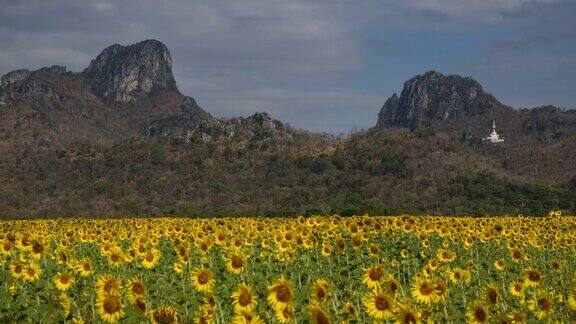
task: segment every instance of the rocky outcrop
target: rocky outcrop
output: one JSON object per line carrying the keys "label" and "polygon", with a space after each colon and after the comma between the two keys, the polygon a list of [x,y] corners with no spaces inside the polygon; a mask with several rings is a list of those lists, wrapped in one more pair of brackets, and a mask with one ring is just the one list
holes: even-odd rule
{"label": "rocky outcrop", "polygon": [[536,136],[541,142],[548,142],[576,133],[576,110],[564,110],[554,106],[549,105],[528,109],[518,110],[521,117],[523,127],[524,135],[531,135]]}
{"label": "rocky outcrop", "polygon": [[202,122],[214,119],[211,115],[198,106],[194,99],[190,97],[185,97],[181,109],[182,109],[182,113],[178,115],[159,119],[152,121],[146,130],[146,136],[151,138],[162,137],[169,137],[180,136],[190,129],[194,129]]}
{"label": "rocky outcrop", "polygon": [[11,85],[24,80],[28,78],[30,75],[30,71],[27,69],[20,69],[18,70],[12,71],[8,73],[1,77],[1,86],[4,87]]}
{"label": "rocky outcrop", "polygon": [[399,97],[395,94],[387,100],[379,112],[377,126],[416,127],[425,126],[434,121],[444,121],[462,115],[477,115],[501,104],[494,97],[484,92],[480,84],[471,78],[454,75],[446,76],[433,70],[422,75],[416,76],[405,82],[403,89]]}
{"label": "rocky outcrop", "polygon": [[37,72],[41,72],[55,74],[63,74],[70,73],[72,72],[67,72],[67,68],[64,66],[57,65],[53,65],[49,67],[44,67],[36,71]]}
{"label": "rocky outcrop", "polygon": [[113,45],[103,50],[82,73],[93,91],[98,97],[120,102],[129,102],[143,100],[159,90],[178,90],[172,72],[172,59],[166,46],[157,40],[146,40],[130,46]]}
{"label": "rocky outcrop", "polygon": [[164,137],[179,138],[183,139],[185,143],[206,142],[221,142],[231,140],[238,142],[255,142],[292,137],[291,129],[279,121],[271,118],[267,113],[263,112],[256,113],[248,117],[223,118],[219,119],[207,118],[195,111],[190,113],[158,120],[151,123],[147,130],[147,137],[152,138]]}
{"label": "rocky outcrop", "polygon": [[20,88],[20,93],[24,94],[28,94],[34,96],[46,98],[53,98],[62,99],[62,95],[58,93],[50,83],[42,79],[36,78],[30,78],[24,82]]}

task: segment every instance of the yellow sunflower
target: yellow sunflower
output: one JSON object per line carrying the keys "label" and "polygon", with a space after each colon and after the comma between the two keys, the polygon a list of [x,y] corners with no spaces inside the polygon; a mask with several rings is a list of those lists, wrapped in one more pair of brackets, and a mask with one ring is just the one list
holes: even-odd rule
{"label": "yellow sunflower", "polygon": [[437,252],[437,256],[440,261],[443,262],[451,262],[455,260],[456,258],[456,254],[452,251],[445,249],[439,249]]}
{"label": "yellow sunflower", "polygon": [[118,295],[121,289],[121,285],[119,279],[109,275],[105,275],[98,278],[97,283],[97,291],[99,295]]}
{"label": "yellow sunflower", "polygon": [[13,278],[20,278],[23,274],[24,268],[22,264],[18,261],[13,261],[10,265],[10,272]]}
{"label": "yellow sunflower", "polygon": [[386,274],[386,272],[383,265],[377,264],[365,269],[362,281],[364,283],[371,289],[379,288],[380,286],[380,282],[384,277]]}
{"label": "yellow sunflower", "polygon": [[207,292],[211,291],[215,281],[211,272],[202,266],[193,271],[191,274],[191,278],[192,284],[197,291],[203,292]]}
{"label": "yellow sunflower", "polygon": [[471,278],[471,274],[469,270],[464,269],[460,268],[456,268],[452,270],[448,270],[448,278],[452,283],[457,284],[464,284],[469,282]]}
{"label": "yellow sunflower", "polygon": [[88,258],[84,258],[76,263],[75,266],[76,271],[81,275],[79,276],[85,277],[90,275],[93,273],[92,260]]}
{"label": "yellow sunflower", "polygon": [[499,259],[494,262],[494,266],[497,271],[503,271],[505,269],[506,265],[505,261],[503,259]]}
{"label": "yellow sunflower", "polygon": [[100,294],[97,299],[96,306],[97,304],[98,313],[101,319],[105,321],[110,323],[114,323],[123,318],[125,314],[123,310],[122,302],[119,296],[112,295],[108,295]]}
{"label": "yellow sunflower", "polygon": [[527,287],[537,287],[541,285],[543,281],[543,277],[542,273],[538,270],[533,268],[529,268],[525,270],[524,277],[524,282]]}
{"label": "yellow sunflower", "polygon": [[234,252],[229,255],[226,260],[226,269],[230,272],[234,274],[239,274],[243,272],[246,267],[247,263],[247,256],[237,252]]}
{"label": "yellow sunflower", "polygon": [[350,301],[348,301],[344,303],[342,313],[343,311],[344,316],[348,318],[351,318],[356,316],[356,306]]}
{"label": "yellow sunflower", "polygon": [[277,310],[281,308],[286,305],[290,305],[293,301],[294,296],[292,287],[290,282],[282,276],[275,280],[272,284],[268,286],[268,294],[267,299],[270,305]]}
{"label": "yellow sunflower", "polygon": [[294,311],[295,313],[294,306],[291,304],[284,304],[280,305],[280,303],[275,309],[275,315],[278,322],[283,323],[294,323]]}
{"label": "yellow sunflower", "polygon": [[245,311],[241,311],[235,313],[230,322],[232,324],[265,324],[265,321],[258,315],[251,312]]}
{"label": "yellow sunflower", "polygon": [[216,323],[216,321],[214,318],[215,313],[213,307],[209,305],[201,305],[197,312],[196,310],[196,315],[194,318],[194,323],[199,324],[209,324]]}
{"label": "yellow sunflower", "polygon": [[134,277],[130,279],[126,285],[126,290],[128,298],[128,300],[132,303],[133,303],[139,298],[144,298],[146,293],[146,286],[141,281]]}
{"label": "yellow sunflower", "polygon": [[133,301],[132,307],[133,306],[137,314],[141,317],[146,317],[148,312],[148,304],[144,298],[138,297]]}
{"label": "yellow sunflower", "polygon": [[418,311],[412,307],[408,305],[403,305],[401,306],[400,306],[398,311],[396,315],[395,322],[399,324],[418,324],[422,322],[420,318],[420,315]]}
{"label": "yellow sunflower", "polygon": [[496,286],[492,284],[489,284],[484,290],[484,296],[487,303],[491,306],[496,306],[500,298],[500,295]]}
{"label": "yellow sunflower", "polygon": [[537,290],[531,300],[529,300],[527,305],[529,310],[533,312],[536,317],[540,320],[545,318],[550,315],[553,309],[553,301],[549,293],[543,290]]}
{"label": "yellow sunflower", "polygon": [[70,315],[71,307],[71,299],[67,294],[63,293],[59,295],[58,302],[62,308],[64,314],[64,318],[66,318]]}
{"label": "yellow sunflower", "polygon": [[164,306],[156,309],[151,312],[150,319],[153,324],[175,324],[180,322],[179,313],[177,309],[171,306]]}
{"label": "yellow sunflower", "polygon": [[375,244],[370,244],[368,247],[368,253],[370,257],[375,258],[379,256],[380,256],[380,248]]}
{"label": "yellow sunflower", "polygon": [[330,286],[327,280],[320,278],[313,283],[313,284],[311,288],[312,300],[319,304],[322,304],[328,300],[328,295]]}
{"label": "yellow sunflower", "polygon": [[157,249],[153,248],[151,249],[145,253],[142,259],[142,266],[147,269],[151,269],[155,267],[159,261],[160,257],[160,251]]}
{"label": "yellow sunflower", "polygon": [[469,307],[466,313],[466,316],[469,323],[486,323],[488,322],[490,318],[490,314],[488,309],[481,303],[480,302],[476,302]]}
{"label": "yellow sunflower", "polygon": [[66,291],[73,285],[74,281],[74,277],[69,274],[70,273],[65,273],[57,272],[55,276],[54,277],[54,282],[57,289],[61,291]]}
{"label": "yellow sunflower", "polygon": [[524,285],[520,282],[513,282],[509,284],[508,289],[508,290],[513,296],[518,297],[523,297],[524,295],[524,289],[525,289]]}
{"label": "yellow sunflower", "polygon": [[240,284],[236,290],[232,294],[234,309],[238,312],[245,311],[250,312],[256,307],[257,303],[257,296],[252,292],[252,288],[245,284]]}
{"label": "yellow sunflower", "polygon": [[435,283],[431,280],[426,278],[421,277],[417,277],[414,281],[411,286],[411,293],[413,298],[419,302],[428,305],[436,301],[438,297],[436,294],[436,287]]}
{"label": "yellow sunflower", "polygon": [[363,296],[362,301],[363,304],[366,308],[369,315],[373,318],[379,320],[390,319],[394,316],[396,308],[396,304],[392,296],[389,295],[378,289],[369,292]]}
{"label": "yellow sunflower", "polygon": [[124,263],[125,259],[124,253],[120,247],[114,247],[109,250],[108,255],[108,263],[114,267],[119,267]]}
{"label": "yellow sunflower", "polygon": [[42,272],[41,268],[35,263],[31,263],[23,269],[22,276],[23,279],[31,282],[36,281],[39,279]]}
{"label": "yellow sunflower", "polygon": [[317,324],[328,324],[332,323],[332,319],[331,321],[329,314],[319,305],[314,303],[308,306],[308,313],[310,321],[310,323]]}

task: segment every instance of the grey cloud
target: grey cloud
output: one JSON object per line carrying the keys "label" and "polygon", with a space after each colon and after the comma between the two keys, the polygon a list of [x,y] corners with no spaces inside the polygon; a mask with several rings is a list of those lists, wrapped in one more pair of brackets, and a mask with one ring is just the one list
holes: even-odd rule
{"label": "grey cloud", "polygon": [[[566,29],[574,26],[569,14],[569,0],[480,0],[476,1],[446,0],[335,0],[331,1],[311,0],[193,0],[150,1],[140,0],[106,1],[70,0],[0,0],[0,74],[19,68],[36,68],[54,64],[67,65],[71,70],[80,71],[104,48],[114,43],[129,44],[148,38],[157,38],[167,45],[173,56],[175,77],[182,92],[197,98],[200,104],[216,116],[244,115],[263,110],[298,127],[336,132],[373,125],[379,108],[388,94],[352,90],[351,75],[364,68],[366,51],[370,50],[401,55],[402,49],[394,48],[397,44],[387,42],[386,36],[364,37],[366,29],[405,28],[419,32],[448,28],[469,33],[479,26],[511,24],[526,28],[527,32],[513,39],[502,39],[501,47],[518,47],[545,42],[551,33],[554,41]],[[499,79],[490,77],[490,69],[470,67],[470,71],[461,71],[499,83]],[[493,54],[485,59],[492,64],[506,64],[510,56]],[[397,80],[387,88],[398,88],[409,75],[385,76],[382,80]],[[536,21],[539,12],[549,12],[541,22]],[[562,56],[557,57],[570,67],[574,66]],[[574,40],[573,34],[565,34],[563,39]],[[532,63],[545,59],[530,56]],[[500,75],[501,80],[510,80],[511,76]],[[557,17],[560,23],[547,22]],[[522,78],[526,74],[514,73]]]}

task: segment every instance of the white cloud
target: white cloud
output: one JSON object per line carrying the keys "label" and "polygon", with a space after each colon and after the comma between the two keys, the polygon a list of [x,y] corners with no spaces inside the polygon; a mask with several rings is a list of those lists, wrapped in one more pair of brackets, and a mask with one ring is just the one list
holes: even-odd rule
{"label": "white cloud", "polygon": [[399,0],[392,3],[405,10],[416,10],[425,13],[435,13],[450,19],[453,19],[459,22],[468,21],[495,22],[503,20],[506,16],[520,9],[525,5],[536,4],[546,5],[556,2],[556,0]]}

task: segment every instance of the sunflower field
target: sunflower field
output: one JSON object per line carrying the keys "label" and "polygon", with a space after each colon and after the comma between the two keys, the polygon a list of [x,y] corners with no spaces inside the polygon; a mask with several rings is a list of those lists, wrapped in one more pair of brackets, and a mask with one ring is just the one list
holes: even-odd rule
{"label": "sunflower field", "polygon": [[162,218],[14,220],[0,221],[0,322],[69,323],[272,323],[473,322],[576,322],[576,218],[553,213],[546,217],[450,217],[386,216],[267,218]]}

